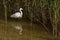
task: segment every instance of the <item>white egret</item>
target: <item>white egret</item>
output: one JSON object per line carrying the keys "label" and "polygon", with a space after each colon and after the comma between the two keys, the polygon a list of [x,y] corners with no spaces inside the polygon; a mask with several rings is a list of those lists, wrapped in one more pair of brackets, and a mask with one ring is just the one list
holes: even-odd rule
{"label": "white egret", "polygon": [[23,12],[22,13],[23,8],[21,8],[20,7],[19,12],[17,12],[11,15],[10,17],[13,18],[22,18]]}

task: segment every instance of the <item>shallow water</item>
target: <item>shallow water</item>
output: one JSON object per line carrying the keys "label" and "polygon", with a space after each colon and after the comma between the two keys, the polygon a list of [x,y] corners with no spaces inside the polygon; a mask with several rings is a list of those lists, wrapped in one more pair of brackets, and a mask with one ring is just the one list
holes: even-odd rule
{"label": "shallow water", "polygon": [[[52,36],[48,33],[45,31],[43,27],[36,24],[31,24],[30,22],[20,21],[22,22],[18,21],[20,22],[14,21],[8,21],[6,25],[5,21],[1,20],[0,21],[0,40],[52,40]],[[22,29],[22,34],[20,36],[19,31],[19,30],[13,27],[17,26],[22,27],[23,31]]]}

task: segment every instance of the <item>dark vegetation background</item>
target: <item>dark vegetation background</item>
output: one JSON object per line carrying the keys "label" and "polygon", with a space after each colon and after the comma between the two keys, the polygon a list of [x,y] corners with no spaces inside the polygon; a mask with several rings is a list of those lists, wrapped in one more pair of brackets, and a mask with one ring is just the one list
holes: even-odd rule
{"label": "dark vegetation background", "polygon": [[23,20],[28,20],[32,22],[32,23],[36,23],[40,25],[40,24],[44,26],[42,27],[46,27],[45,28],[48,32],[49,30],[54,33],[52,34],[56,36],[58,35],[56,34],[60,34],[60,0],[0,0],[0,19],[6,20],[4,19],[10,20],[10,15],[16,12],[17,11],[19,11],[19,8],[22,7],[23,9]]}

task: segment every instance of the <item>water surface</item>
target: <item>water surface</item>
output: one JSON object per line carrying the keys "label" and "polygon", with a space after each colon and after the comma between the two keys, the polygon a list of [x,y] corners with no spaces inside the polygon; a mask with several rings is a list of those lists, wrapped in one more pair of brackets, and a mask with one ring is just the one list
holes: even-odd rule
{"label": "water surface", "polygon": [[[16,21],[8,21],[6,25],[5,21],[1,20],[0,21],[0,40],[52,40],[52,36],[50,34],[46,32],[42,26],[35,24],[31,24],[30,22],[22,21],[18,21],[20,22]],[[22,25],[23,32],[22,30],[22,35],[19,34],[19,30],[13,27],[17,26],[21,27]]]}

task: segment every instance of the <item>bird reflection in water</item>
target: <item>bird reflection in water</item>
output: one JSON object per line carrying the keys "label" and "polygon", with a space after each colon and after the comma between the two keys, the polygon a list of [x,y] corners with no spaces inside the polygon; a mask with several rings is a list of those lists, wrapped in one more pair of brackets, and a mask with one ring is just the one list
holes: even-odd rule
{"label": "bird reflection in water", "polygon": [[19,31],[19,35],[22,35],[23,29],[21,24],[19,25],[14,25],[13,27],[17,30]]}

